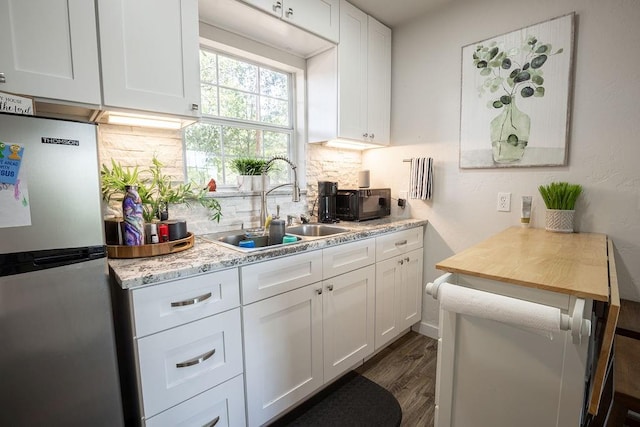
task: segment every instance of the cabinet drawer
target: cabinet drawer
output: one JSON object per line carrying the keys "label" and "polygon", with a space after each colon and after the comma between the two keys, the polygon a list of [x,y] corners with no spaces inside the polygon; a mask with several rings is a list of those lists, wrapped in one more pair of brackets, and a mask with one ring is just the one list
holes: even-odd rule
{"label": "cabinet drawer", "polygon": [[135,333],[137,337],[141,337],[177,326],[239,306],[239,281],[237,268],[173,281],[132,291],[133,305],[135,324]]}
{"label": "cabinet drawer", "polygon": [[232,310],[156,334],[138,340],[138,352],[144,412],[146,418],[158,413],[241,373],[242,369],[242,355],[240,309],[236,308]]}
{"label": "cabinet drawer", "polygon": [[244,305],[322,280],[322,251],[313,251],[241,267],[242,287],[242,300]]}
{"label": "cabinet drawer", "polygon": [[375,254],[375,239],[366,239],[368,240],[358,241],[324,249],[323,252],[323,277],[324,279],[355,270],[374,263],[376,259]]}
{"label": "cabinet drawer", "polygon": [[229,427],[246,425],[245,420],[243,375],[236,377],[151,418],[146,420],[146,427],[168,427],[192,425],[203,426]]}
{"label": "cabinet drawer", "polygon": [[397,232],[396,232],[381,236],[376,238],[376,258],[377,262],[423,247],[423,226]]}

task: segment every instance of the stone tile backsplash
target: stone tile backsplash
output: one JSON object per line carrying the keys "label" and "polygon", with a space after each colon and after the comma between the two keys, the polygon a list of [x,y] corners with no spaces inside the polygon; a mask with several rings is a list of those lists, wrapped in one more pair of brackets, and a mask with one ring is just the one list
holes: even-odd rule
{"label": "stone tile backsplash", "polygon": [[[165,165],[164,171],[178,180],[184,180],[184,171],[182,135],[181,131],[110,125],[99,126],[99,163],[110,166],[112,158],[124,166],[146,168],[154,155]],[[272,214],[276,213],[276,205],[280,205],[282,218],[291,215],[309,214],[317,197],[317,181],[337,181],[339,188],[357,188],[358,171],[362,168],[362,155],[360,151],[354,151],[329,148],[315,144],[306,144],[306,195],[304,187],[299,204],[292,202],[287,187],[268,195],[268,212]],[[259,226],[260,196],[259,192],[247,193],[220,192],[212,194],[221,204],[223,215],[219,223],[208,219],[208,211],[196,203],[188,207],[181,205],[170,206],[170,218],[187,220],[189,231],[197,235],[245,228],[251,228]],[[119,215],[117,206],[109,208],[105,203],[104,216]]]}

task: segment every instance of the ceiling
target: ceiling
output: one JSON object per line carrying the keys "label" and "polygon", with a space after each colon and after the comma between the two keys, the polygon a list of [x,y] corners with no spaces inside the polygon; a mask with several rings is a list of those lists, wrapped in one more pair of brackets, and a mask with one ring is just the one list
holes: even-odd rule
{"label": "ceiling", "polygon": [[413,18],[419,16],[440,5],[451,0],[347,0],[352,4],[383,23],[392,28]]}

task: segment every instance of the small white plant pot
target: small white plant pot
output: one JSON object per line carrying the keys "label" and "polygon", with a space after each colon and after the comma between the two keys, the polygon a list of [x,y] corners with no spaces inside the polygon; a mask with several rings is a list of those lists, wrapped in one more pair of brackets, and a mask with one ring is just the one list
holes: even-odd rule
{"label": "small white plant pot", "polygon": [[[253,182],[252,187],[253,191],[263,191],[262,184],[262,176],[260,175],[256,175],[252,177]],[[270,185],[270,178],[269,176],[265,176],[265,189],[268,189]]]}
{"label": "small white plant pot", "polygon": [[547,209],[546,214],[546,220],[545,227],[547,231],[565,233],[574,233],[574,222],[575,210],[559,210]]}
{"label": "small white plant pot", "polygon": [[239,175],[238,177],[237,175],[238,190],[242,192],[251,192],[253,188],[253,176],[249,175]]}

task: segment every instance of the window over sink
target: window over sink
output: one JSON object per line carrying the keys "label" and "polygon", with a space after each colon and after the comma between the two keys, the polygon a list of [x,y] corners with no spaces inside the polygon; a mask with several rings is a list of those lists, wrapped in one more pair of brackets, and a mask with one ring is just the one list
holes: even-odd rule
{"label": "window over sink", "polygon": [[[200,53],[200,65],[202,108],[202,120],[184,130],[186,167],[189,181],[206,182],[213,177],[220,187],[235,186],[237,173],[230,167],[234,159],[246,157],[267,159],[277,155],[295,158],[295,121],[294,116],[295,87],[293,74],[275,67],[208,48],[201,48]],[[270,170],[271,183],[288,183],[288,169]]]}

